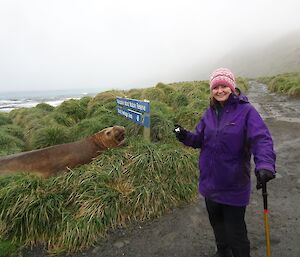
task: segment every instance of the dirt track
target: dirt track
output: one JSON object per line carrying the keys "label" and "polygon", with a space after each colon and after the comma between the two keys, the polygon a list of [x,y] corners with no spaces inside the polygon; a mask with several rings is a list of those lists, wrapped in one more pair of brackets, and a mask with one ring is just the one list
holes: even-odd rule
{"label": "dirt track", "polygon": [[[275,141],[275,149],[277,153],[277,178],[269,183],[268,187],[269,195],[269,217],[271,240],[271,247],[272,257],[300,257],[300,150],[300,100],[295,100],[269,93],[264,85],[254,82],[250,82],[250,88],[248,94],[249,99],[259,111],[267,123]],[[126,229],[120,229],[110,234],[108,239],[88,251],[69,256],[78,257],[88,256],[93,257],[114,257],[119,256],[142,257],[206,257],[211,255],[215,252],[213,235],[209,223],[203,200],[200,196],[196,203],[174,210],[159,219],[141,226],[131,226]],[[262,201],[261,192],[255,189],[255,179],[252,173],[253,187],[251,203],[247,209],[246,216],[249,238],[251,242],[251,257],[266,257]],[[45,256],[45,252],[39,249],[24,253],[23,257],[40,257]]]}

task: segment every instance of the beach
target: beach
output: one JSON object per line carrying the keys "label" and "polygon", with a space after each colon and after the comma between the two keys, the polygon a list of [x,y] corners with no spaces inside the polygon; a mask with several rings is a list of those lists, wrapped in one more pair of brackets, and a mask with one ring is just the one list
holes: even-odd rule
{"label": "beach", "polygon": [[55,107],[59,105],[63,102],[70,99],[79,99],[86,96],[94,96],[101,90],[92,89],[94,90],[86,90],[83,89],[79,90],[64,90],[30,91],[6,92],[0,92],[0,112],[9,112],[15,109],[22,108],[31,108],[35,106],[40,103],[46,103],[50,105]]}

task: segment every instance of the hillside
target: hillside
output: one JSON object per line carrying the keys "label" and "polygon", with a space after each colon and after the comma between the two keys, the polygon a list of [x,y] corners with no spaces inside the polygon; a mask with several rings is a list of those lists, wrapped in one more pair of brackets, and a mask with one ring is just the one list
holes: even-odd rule
{"label": "hillside", "polygon": [[300,70],[300,29],[277,39],[267,44],[263,45],[259,42],[246,43],[240,46],[241,47],[228,53],[220,59],[215,61],[214,65],[211,67],[223,66],[230,67],[237,75],[245,77],[251,77],[270,76],[282,73],[298,71]]}

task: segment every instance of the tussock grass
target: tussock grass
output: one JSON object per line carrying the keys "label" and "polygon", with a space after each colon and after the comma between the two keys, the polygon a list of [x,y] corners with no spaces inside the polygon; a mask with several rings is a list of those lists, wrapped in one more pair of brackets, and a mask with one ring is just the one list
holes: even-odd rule
{"label": "tussock grass", "polygon": [[54,145],[65,143],[72,141],[72,136],[69,131],[67,127],[60,126],[56,125],[58,126],[50,126],[42,128],[36,131],[32,138],[32,148],[37,149],[43,148]]}
{"label": "tussock grass", "polygon": [[132,221],[140,222],[161,216],[168,210],[185,202],[193,201],[197,194],[197,154],[177,144],[156,144],[144,142],[140,137],[139,141],[133,140],[129,142],[127,147],[106,151],[91,163],[70,171],[58,177],[47,180],[43,180],[33,176],[22,174],[0,178],[0,222],[4,225],[2,229],[2,237],[17,242],[22,242],[27,245],[45,244],[53,255],[64,251],[69,252],[74,252],[92,245],[100,238],[105,236],[107,230],[121,225],[125,226]]}
{"label": "tussock grass", "polygon": [[0,154],[1,156],[15,153],[20,152],[24,149],[24,142],[20,139],[7,133],[8,132],[2,131],[0,128],[0,146],[1,146],[0,150]]}
{"label": "tussock grass", "polygon": [[172,132],[172,131],[174,127],[174,122],[171,120],[165,115],[161,113],[159,113],[151,115],[151,138],[152,142],[167,141],[173,138],[174,136]]}
{"label": "tussock grass", "polygon": [[102,114],[106,113],[114,112],[116,107],[116,98],[117,96],[121,97],[125,97],[124,92],[122,91],[106,91],[108,92],[103,92],[98,94],[88,103],[87,108],[87,116],[89,117],[98,116]]}
{"label": "tussock grass", "polygon": [[154,88],[148,88],[144,89],[142,95],[142,99],[146,99],[151,101],[153,100],[158,101],[165,102],[167,97],[166,96],[163,90],[158,87]]}
{"label": "tussock grass", "polygon": [[300,86],[299,86],[300,84],[297,84],[297,86],[291,87],[288,91],[288,95],[291,96],[300,97]]}
{"label": "tussock grass", "polygon": [[48,114],[48,112],[41,108],[34,107],[32,108],[24,108],[16,109],[10,112],[9,115],[14,124],[18,125],[29,130],[31,129],[35,129],[40,127],[46,125],[43,118]]}
{"label": "tussock grass", "polygon": [[160,82],[154,87],[161,89],[164,93],[165,95],[169,95],[175,92],[175,89],[171,86]]}
{"label": "tussock grass", "polygon": [[116,97],[118,96],[121,97],[125,97],[125,95],[124,91],[114,90],[109,90],[111,91],[102,92],[96,95],[90,104],[93,104],[95,102],[101,102],[103,104],[109,103],[113,101],[114,102],[116,101]]}
{"label": "tussock grass", "polygon": [[12,122],[10,118],[7,113],[0,113],[0,126],[7,125],[7,124],[11,124]]}
{"label": "tussock grass", "polygon": [[62,113],[57,111],[49,115],[49,119],[55,121],[57,124],[62,125],[67,127],[71,127],[75,125],[76,125],[76,121],[71,117],[65,113]]}
{"label": "tussock grass", "polygon": [[1,239],[0,242],[0,250],[1,256],[5,257],[12,256],[22,256],[19,253],[19,249],[20,245],[13,243],[7,240],[2,241]]}
{"label": "tussock grass", "polygon": [[258,78],[258,81],[267,84],[269,89],[273,92],[281,93],[284,94],[295,97],[300,97],[300,72],[292,72],[294,73],[290,73],[280,74],[275,76]]}
{"label": "tussock grass", "polygon": [[22,140],[24,140],[24,133],[23,129],[19,126],[12,124],[7,124],[9,125],[4,125],[0,126],[0,131],[4,132],[10,135],[18,138]]}
{"label": "tussock grass", "polygon": [[124,97],[126,97],[134,99],[142,99],[140,100],[144,99],[142,97],[142,90],[140,89],[132,89],[128,90],[125,94]]}
{"label": "tussock grass", "polygon": [[8,234],[13,241],[19,241],[31,244],[44,242],[53,232],[58,229],[57,226],[62,220],[63,216],[63,196],[54,190],[43,180],[34,176],[24,175],[19,175],[14,177],[14,181],[11,181],[4,190],[0,189],[1,208],[0,217],[1,221],[6,223],[5,233]]}
{"label": "tussock grass", "polygon": [[[55,108],[44,103],[40,104],[34,108],[27,109],[25,108],[14,110],[8,114],[8,119],[4,114],[5,122],[11,122],[22,129],[24,135],[22,139],[24,143],[24,149],[30,150],[47,146],[76,140],[96,132],[103,128],[115,125],[120,125],[125,126],[132,135],[140,135],[144,132],[141,127],[132,123],[116,113],[116,96],[126,97],[151,100],[151,116],[152,140],[158,142],[167,140],[171,136],[170,132],[171,123],[179,123],[188,128],[193,129],[204,111],[207,108],[209,96],[209,89],[207,81],[192,81],[168,84],[158,83],[154,88],[138,89],[134,89],[127,91],[119,91],[113,90],[97,94],[94,98],[89,97],[85,97],[79,100],[72,99],[64,102],[59,106]],[[240,85],[247,85],[244,79],[238,78]]]}
{"label": "tussock grass", "polygon": [[[42,104],[34,108],[14,110],[4,118],[3,126],[0,126],[0,154],[7,154],[25,149],[40,148],[56,144],[70,142],[95,133],[106,127],[120,125],[126,128],[127,146],[120,148],[107,150],[90,163],[69,171],[56,177],[45,180],[26,174],[17,174],[0,178],[0,229],[1,239],[30,246],[40,244],[46,246],[50,254],[56,255],[63,252],[75,252],[95,244],[100,238],[104,238],[108,230],[127,225],[131,222],[142,222],[159,217],[171,209],[184,203],[193,201],[197,195],[198,161],[198,151],[184,147],[175,138],[172,132],[174,123],[178,123],[189,129],[194,129],[209,101],[208,81],[194,81],[169,84],[159,83],[154,88],[136,89],[125,91],[109,91],[101,93],[93,98],[88,97],[77,100],[72,99],[53,109],[47,105]],[[151,100],[151,143],[143,140],[143,127],[132,122],[116,113],[116,96]]]}
{"label": "tussock grass", "polygon": [[65,101],[60,105],[57,107],[56,108],[56,112],[63,113],[67,115],[69,117],[73,119],[75,123],[76,123],[85,118],[87,114],[86,106],[87,106],[86,102],[84,100],[84,105],[80,100],[70,99],[72,100]]}
{"label": "tussock grass", "polygon": [[237,77],[236,80],[237,87],[243,92],[246,92],[248,88],[248,84],[246,79],[241,77]]}
{"label": "tussock grass", "polygon": [[47,112],[51,112],[56,108],[46,103],[40,103],[35,106],[37,107],[35,108],[40,109]]}
{"label": "tussock grass", "polygon": [[[183,107],[176,112],[175,117],[175,123],[182,124],[180,125],[190,130],[192,130],[194,129],[196,124],[198,123],[200,119],[202,114],[202,112],[201,108],[198,112],[197,109],[193,109],[195,110],[193,111],[188,107]],[[199,103],[193,103],[196,104],[201,104]]]}
{"label": "tussock grass", "polygon": [[98,117],[104,115],[111,114],[115,114],[115,108],[108,108],[101,104],[102,103],[96,103],[98,104],[94,104],[89,110],[88,108],[88,115],[87,117],[89,118],[97,116]]}

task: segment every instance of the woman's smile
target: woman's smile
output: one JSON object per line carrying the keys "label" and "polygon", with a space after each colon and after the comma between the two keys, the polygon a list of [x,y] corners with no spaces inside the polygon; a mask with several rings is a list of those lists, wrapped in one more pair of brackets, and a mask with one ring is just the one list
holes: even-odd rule
{"label": "woman's smile", "polygon": [[219,85],[212,89],[212,95],[218,102],[223,103],[227,100],[232,92],[230,88],[228,86],[224,85]]}

